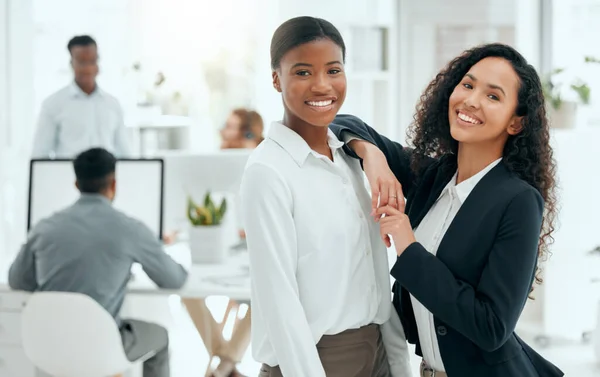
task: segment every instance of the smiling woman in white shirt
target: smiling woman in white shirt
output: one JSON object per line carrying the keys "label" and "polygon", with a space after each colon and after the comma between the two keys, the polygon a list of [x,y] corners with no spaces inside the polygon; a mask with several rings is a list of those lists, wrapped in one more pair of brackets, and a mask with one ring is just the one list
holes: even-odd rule
{"label": "smiling woman in white shirt", "polygon": [[73,158],[82,151],[95,147],[101,147],[112,153],[119,158],[129,157],[129,148],[122,109],[116,98],[99,88],[96,82],[96,77],[98,73],[98,56],[96,42],[90,36],[75,36],[70,40],[67,47],[71,56],[71,64],[75,77],[73,82],[50,96],[43,102],[34,139],[32,158]]}
{"label": "smiling woman in white shirt", "polygon": [[331,127],[338,137],[343,138],[363,161],[365,171],[374,191],[374,216],[381,225],[381,236],[389,244],[391,235],[398,257],[390,273],[396,280],[394,287],[394,306],[400,315],[409,342],[416,344],[416,353],[423,358],[420,372],[422,377],[558,377],[564,374],[524,343],[514,332],[517,322],[539,273],[538,262],[546,256],[556,214],[555,169],[540,80],[534,68],[513,48],[498,43],[473,48],[450,62],[427,87],[418,106],[412,130],[414,148],[406,148],[383,137],[356,117],[338,116]]}
{"label": "smiling woman in white shirt", "polygon": [[407,346],[398,316],[392,311],[389,272],[386,249],[379,235],[379,226],[369,218],[371,200],[365,188],[360,163],[341,152],[343,144],[327,129],[345,100],[346,80],[344,72],[345,45],[337,29],[327,21],[310,17],[298,17],[285,22],[275,31],[271,44],[271,58],[274,88],[281,93],[285,110],[282,121],[273,123],[266,138],[251,155],[242,181],[241,194],[242,211],[249,252],[252,288],[252,346],[254,358],[263,364],[260,376],[311,377],[333,377],[410,376]]}

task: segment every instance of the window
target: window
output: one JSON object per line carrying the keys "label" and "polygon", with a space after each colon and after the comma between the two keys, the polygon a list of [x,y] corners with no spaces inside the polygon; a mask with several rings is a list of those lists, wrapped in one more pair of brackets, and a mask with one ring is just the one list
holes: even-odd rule
{"label": "window", "polygon": [[513,46],[515,45],[515,25],[450,25],[438,24],[436,34],[436,64],[439,69],[443,68],[448,62],[454,58],[461,52],[474,46],[492,41],[507,44]]}

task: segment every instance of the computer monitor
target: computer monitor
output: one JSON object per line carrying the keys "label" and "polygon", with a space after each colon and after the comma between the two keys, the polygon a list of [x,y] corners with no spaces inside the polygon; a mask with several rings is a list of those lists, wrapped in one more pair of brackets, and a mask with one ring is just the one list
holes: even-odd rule
{"label": "computer monitor", "polygon": [[[226,196],[233,200],[238,194],[243,173],[249,156],[253,150],[239,149],[231,149],[205,154],[168,154],[164,156],[165,164],[165,209],[164,226],[165,230],[174,229],[181,229],[187,222],[186,206],[188,194],[197,202],[201,204],[206,192],[215,193],[216,200],[220,201],[219,197]],[[230,205],[228,209],[228,217],[226,213],[226,218],[236,217],[235,205]]]}
{"label": "computer monitor", "polygon": [[[117,192],[113,204],[115,208],[147,225],[158,238],[162,237],[164,164],[162,159],[119,159],[116,165]],[[73,161],[68,159],[35,159],[30,162],[29,192],[27,226],[28,231],[39,221],[67,207],[75,202],[80,194],[75,185],[76,179],[73,166]]]}

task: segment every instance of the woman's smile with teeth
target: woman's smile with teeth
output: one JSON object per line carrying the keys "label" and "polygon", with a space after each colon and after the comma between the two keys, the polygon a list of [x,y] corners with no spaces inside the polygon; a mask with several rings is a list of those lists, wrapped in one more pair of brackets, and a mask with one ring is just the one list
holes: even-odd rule
{"label": "woman's smile with teeth", "polygon": [[461,112],[458,113],[458,118],[466,122],[473,124],[481,124],[482,122],[467,115]]}
{"label": "woman's smile with teeth", "polygon": [[311,106],[322,107],[328,106],[332,104],[333,102],[333,100],[326,100],[324,101],[307,101],[306,103]]}

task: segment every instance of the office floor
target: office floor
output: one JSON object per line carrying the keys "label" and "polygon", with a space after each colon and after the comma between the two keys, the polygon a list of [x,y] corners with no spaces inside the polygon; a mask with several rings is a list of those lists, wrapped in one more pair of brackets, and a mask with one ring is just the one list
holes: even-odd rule
{"label": "office floor", "polygon": [[[170,301],[172,321],[170,327],[172,360],[171,358],[172,377],[203,377],[208,361],[208,355],[185,309],[179,306],[175,300]],[[566,376],[588,377],[600,376],[600,363],[594,359],[592,344],[553,340],[549,347],[537,350],[543,355],[561,368]],[[253,377],[258,376],[259,364],[253,360],[250,348],[239,366],[240,371],[246,375]],[[226,303],[225,299],[216,298],[207,304],[217,315],[223,311]],[[414,354],[411,361],[414,371],[414,377],[418,376],[417,369],[420,361]],[[531,340],[524,338],[528,343],[535,346]]]}

